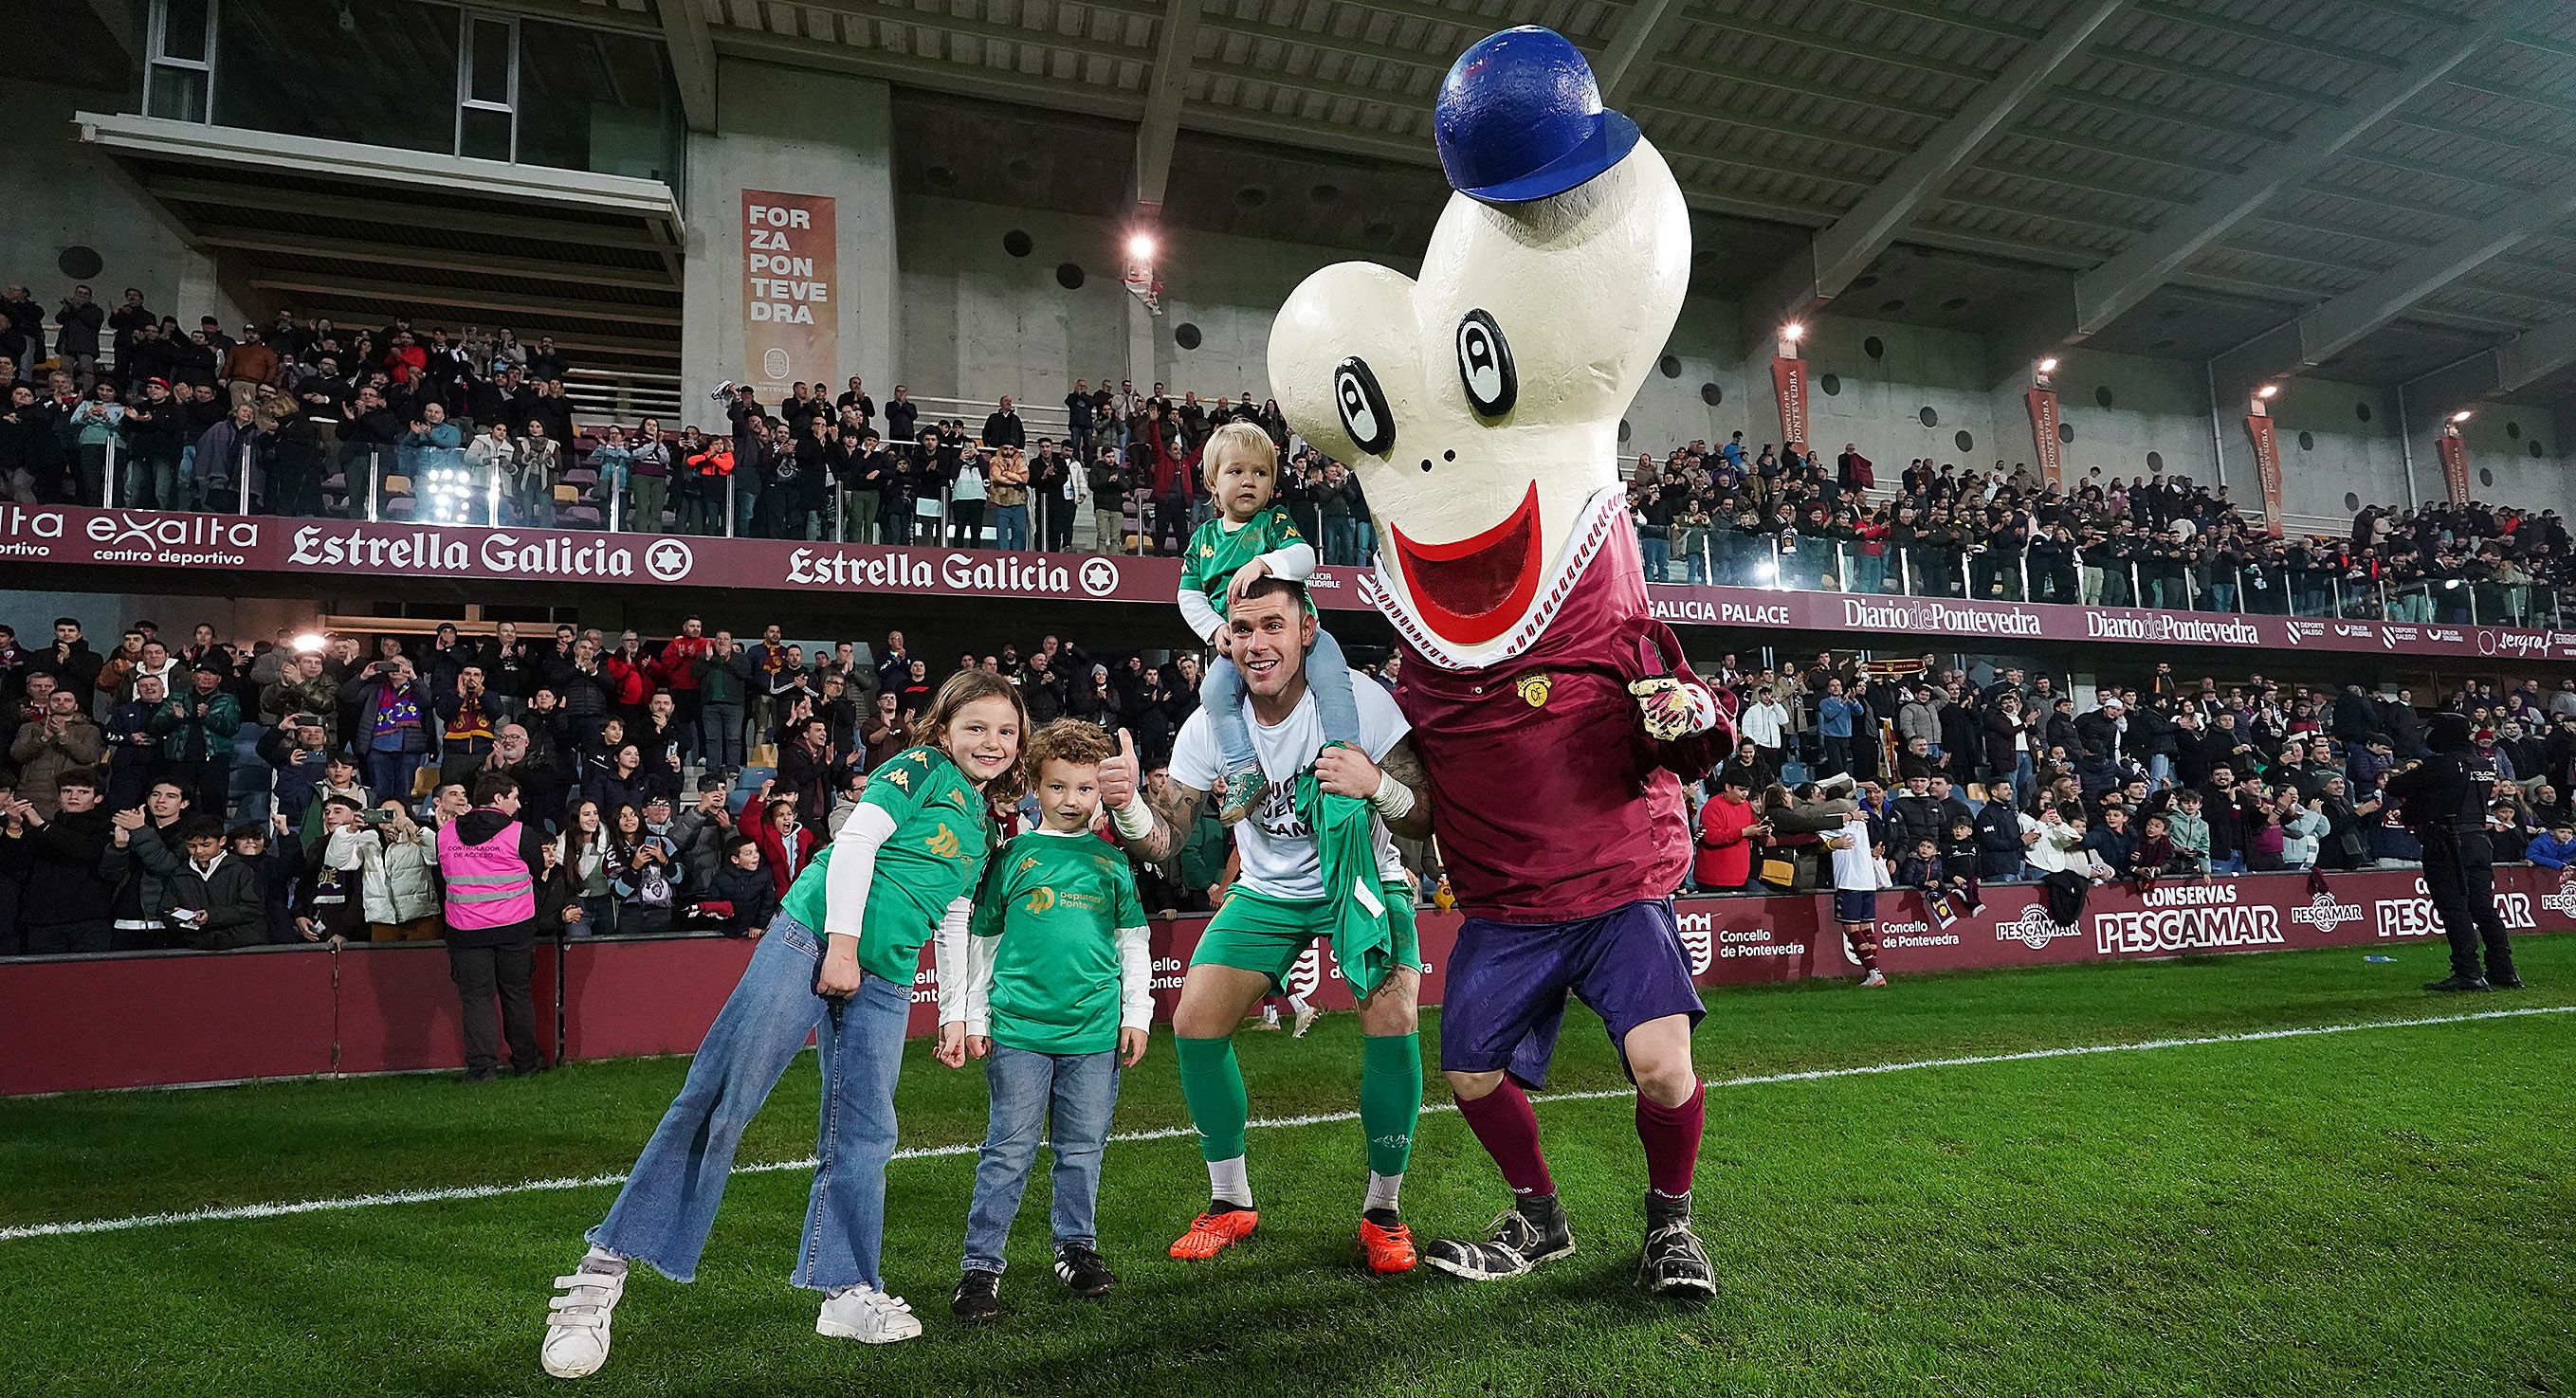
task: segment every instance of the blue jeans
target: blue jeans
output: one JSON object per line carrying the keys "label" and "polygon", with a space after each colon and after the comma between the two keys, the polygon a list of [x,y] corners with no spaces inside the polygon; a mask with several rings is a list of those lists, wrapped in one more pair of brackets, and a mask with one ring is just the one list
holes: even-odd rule
{"label": "blue jeans", "polygon": [[994,506],[993,513],[997,549],[1007,551],[1019,551],[1028,548],[1028,509],[1026,505]]}
{"label": "blue jeans", "polygon": [[[1326,741],[1341,741],[1358,747],[1360,734],[1351,677],[1344,654],[1329,632],[1318,629],[1314,643],[1305,658],[1305,677],[1316,702]],[[1218,739],[1227,775],[1258,768],[1258,757],[1243,711],[1244,686],[1240,670],[1227,658],[1214,659],[1203,676],[1200,699]]]}
{"label": "blue jeans", "polygon": [[699,750],[707,767],[711,769],[737,769],[745,765],[744,707],[741,703],[704,703],[699,718]]}
{"label": "blue jeans", "polygon": [[1661,582],[1668,581],[1670,550],[1669,538],[1647,536],[1639,538],[1645,578],[1650,581]]}
{"label": "blue jeans", "polygon": [[587,1241],[683,1282],[692,1280],[724,1190],[741,1136],[810,1034],[817,1033],[823,1078],[817,1160],[793,1285],[824,1291],[862,1284],[879,1287],[886,1170],[897,1140],[893,1098],[909,1013],[910,985],[867,974],[851,999],[835,1003],[813,989],[820,958],[818,934],[783,912],[773,921],[695,1056],[681,1091],[648,1141],[606,1219],[589,1233]]}
{"label": "blue jeans", "polygon": [[370,791],[378,799],[393,797],[410,804],[415,773],[425,760],[425,755],[392,751],[371,750],[365,754],[367,781]]}
{"label": "blue jeans", "polygon": [[1359,535],[1356,522],[1347,516],[1324,518],[1323,523],[1323,561],[1328,564],[1350,566],[1359,563]]}
{"label": "blue jeans", "polygon": [[986,1063],[990,1098],[987,1138],[981,1147],[964,1245],[964,1269],[1002,1272],[1003,1251],[1035,1160],[1042,1126],[1051,1120],[1053,1241],[1096,1245],[1094,1218],[1101,1167],[1120,1079],[1115,1051],[1054,1056],[995,1044]]}

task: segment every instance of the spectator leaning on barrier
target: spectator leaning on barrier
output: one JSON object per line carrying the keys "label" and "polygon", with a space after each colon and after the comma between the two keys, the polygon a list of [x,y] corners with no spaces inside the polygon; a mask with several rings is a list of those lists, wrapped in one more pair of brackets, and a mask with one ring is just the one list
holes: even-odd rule
{"label": "spectator leaning on barrier", "polygon": [[93,770],[71,769],[57,777],[55,812],[48,814],[14,793],[0,818],[0,873],[21,883],[19,909],[24,954],[49,955],[108,952],[113,945],[116,881],[104,872],[104,857],[112,838],[111,817],[101,804],[101,779]]}

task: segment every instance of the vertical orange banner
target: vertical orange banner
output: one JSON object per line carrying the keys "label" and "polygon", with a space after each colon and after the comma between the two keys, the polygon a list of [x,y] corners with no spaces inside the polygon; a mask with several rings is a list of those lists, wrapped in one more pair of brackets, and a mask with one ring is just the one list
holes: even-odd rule
{"label": "vertical orange banner", "polygon": [[2437,441],[2437,449],[2442,468],[2448,501],[2452,505],[2466,505],[2470,499],[2469,469],[2464,442],[2454,428],[2446,428]]}
{"label": "vertical orange banner", "polygon": [[836,200],[832,197],[747,189],[742,191],[743,290],[745,353],[740,382],[755,387],[764,401],[774,402],[796,381],[830,384],[838,374]]}
{"label": "vertical orange banner", "polygon": [[1808,440],[1808,387],[1804,363],[1801,359],[1775,356],[1772,369],[1781,422],[1784,449],[1792,445],[1803,450]]}
{"label": "vertical orange banner", "polygon": [[2026,399],[2033,433],[2034,461],[2043,486],[2059,486],[2062,476],[2062,445],[2059,435],[2059,410],[2057,393],[2052,389],[2034,387],[2026,392]]}
{"label": "vertical orange banner", "polygon": [[2249,414],[2245,421],[2253,446],[2267,534],[2277,538],[2284,534],[2281,469],[2271,418],[2262,414]]}

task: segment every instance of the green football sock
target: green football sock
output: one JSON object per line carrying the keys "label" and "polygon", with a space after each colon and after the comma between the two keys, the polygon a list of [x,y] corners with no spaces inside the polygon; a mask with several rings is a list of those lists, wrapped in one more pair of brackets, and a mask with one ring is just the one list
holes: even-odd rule
{"label": "green football sock", "polygon": [[1248,1100],[1231,1035],[1211,1038],[1177,1037],[1176,1051],[1184,1100],[1200,1139],[1204,1160],[1214,1163],[1244,1156],[1248,1113]]}
{"label": "green football sock", "polygon": [[1366,1139],[1369,1169],[1379,1176],[1396,1176],[1405,1173],[1422,1103],[1423,1077],[1418,1032],[1399,1036],[1364,1036],[1363,1073],[1359,1112]]}

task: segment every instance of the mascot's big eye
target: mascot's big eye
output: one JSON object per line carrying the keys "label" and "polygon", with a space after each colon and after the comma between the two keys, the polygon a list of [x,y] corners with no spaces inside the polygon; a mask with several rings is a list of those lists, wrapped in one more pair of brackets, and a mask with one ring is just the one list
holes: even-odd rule
{"label": "mascot's big eye", "polygon": [[1341,423],[1352,441],[1370,455],[1384,456],[1391,448],[1395,438],[1395,424],[1377,380],[1365,361],[1353,356],[1342,361],[1334,371],[1334,395]]}
{"label": "mascot's big eye", "polygon": [[1511,351],[1495,320],[1484,309],[1471,309],[1462,319],[1456,331],[1456,352],[1465,392],[1478,414],[1488,417],[1499,416],[1509,411],[1516,400],[1517,382]]}

